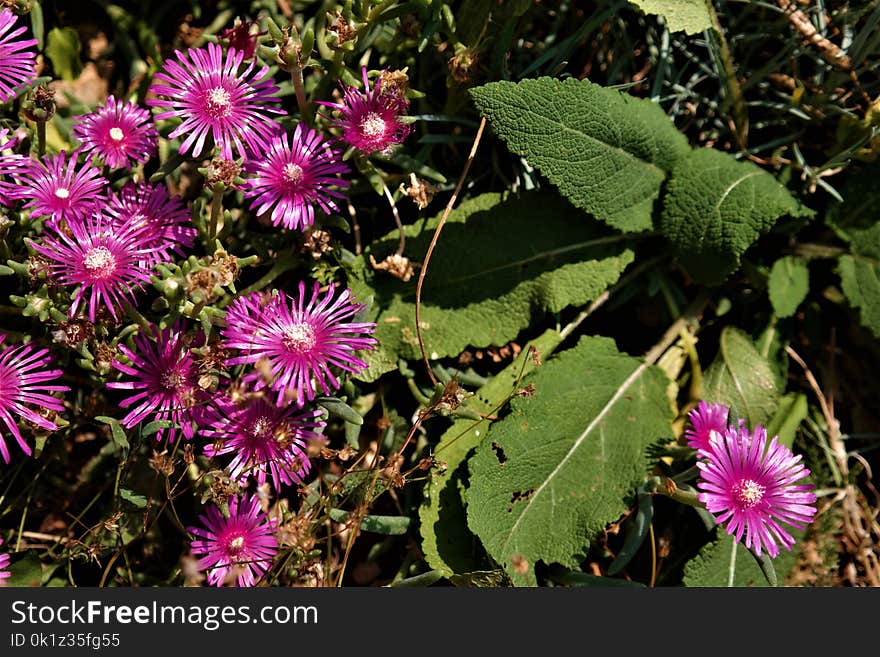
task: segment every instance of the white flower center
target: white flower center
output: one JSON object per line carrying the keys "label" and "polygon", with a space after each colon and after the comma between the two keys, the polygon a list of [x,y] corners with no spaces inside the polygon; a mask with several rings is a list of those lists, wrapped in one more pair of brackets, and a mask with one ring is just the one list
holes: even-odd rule
{"label": "white flower center", "polygon": [[58,187],[54,192],[55,196],[60,199],[65,199],[69,198],[70,194],[69,189],[62,187]]}
{"label": "white flower center", "polygon": [[184,377],[176,370],[167,370],[160,375],[161,384],[168,390],[175,390],[179,388],[184,381]]}
{"label": "white flower center", "polygon": [[261,438],[265,437],[272,424],[270,419],[265,416],[260,416],[254,423],[251,430],[254,437]]}
{"label": "white flower center", "polygon": [[115,271],[117,263],[115,258],[111,251],[104,246],[98,246],[88,249],[85,253],[83,259],[83,265],[92,277],[96,279],[102,279],[108,277]]}
{"label": "white flower center", "polygon": [[224,118],[230,115],[232,111],[231,97],[228,91],[224,88],[219,86],[210,89],[207,95],[207,109],[212,118]]}
{"label": "white flower center", "polygon": [[303,168],[299,165],[295,163],[288,163],[283,167],[282,176],[286,182],[292,183],[296,183],[301,180],[303,173]]}
{"label": "white flower center", "polygon": [[124,137],[124,133],[119,127],[114,127],[109,130],[109,135],[111,139],[117,142],[121,141]]}
{"label": "white flower center", "polygon": [[316,344],[316,336],[314,328],[310,324],[301,323],[287,326],[283,331],[282,342],[285,348],[289,351],[295,354],[304,354],[311,350]]}
{"label": "white flower center", "polygon": [[766,491],[765,487],[750,479],[743,479],[736,483],[733,487],[732,491],[735,498],[744,509],[750,509],[757,505],[762,499]]}
{"label": "white flower center", "polygon": [[375,139],[384,135],[386,128],[386,121],[375,112],[370,112],[360,121],[360,129],[363,136],[369,139]]}
{"label": "white flower center", "polygon": [[242,550],[244,546],[245,541],[244,536],[240,535],[234,538],[229,542],[228,547],[230,552],[234,555],[238,555]]}

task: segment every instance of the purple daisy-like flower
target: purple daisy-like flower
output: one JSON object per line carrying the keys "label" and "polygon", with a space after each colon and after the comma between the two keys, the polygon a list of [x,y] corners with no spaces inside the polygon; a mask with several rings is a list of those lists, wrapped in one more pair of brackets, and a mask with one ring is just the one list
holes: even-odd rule
{"label": "purple daisy-like flower", "polygon": [[23,85],[32,81],[35,77],[35,69],[37,52],[32,48],[38,44],[37,38],[16,40],[27,28],[23,24],[15,27],[18,22],[17,16],[7,8],[3,8],[0,12],[0,63],[0,102],[7,102],[16,97],[15,90]]}
{"label": "purple daisy-like flower", "polygon": [[237,298],[227,309],[226,326],[221,333],[224,347],[239,350],[244,353],[227,360],[225,364],[264,363],[266,367],[260,367],[246,376],[245,380],[254,382],[257,389],[264,387],[268,377],[270,389],[277,393],[276,405],[282,406],[294,399],[299,407],[314,399],[317,386],[327,395],[340,386],[332,368],[355,373],[365,370],[368,364],[355,356],[356,350],[376,348],[377,340],[361,334],[375,332],[375,323],[345,322],[364,310],[364,306],[355,302],[347,288],[337,295],[332,287],[321,297],[319,284],[315,282],[311,298],[306,304],[306,283],[300,281],[298,297],[292,298],[283,292],[266,299],[257,292]]}
{"label": "purple daisy-like flower", "polygon": [[73,117],[79,123],[73,127],[72,135],[82,146],[82,150],[89,155],[96,155],[112,169],[128,168],[147,161],[158,151],[158,134],[149,111],[130,102],[124,103],[111,95],[103,106],[84,116]]}
{"label": "purple daisy-like flower", "polygon": [[816,512],[814,504],[816,500],[812,484],[798,484],[811,473],[801,462],[801,455],[796,456],[775,437],[767,444],[767,431],[758,424],[752,434],[744,427],[730,427],[722,433],[713,433],[712,452],[699,462],[698,498],[715,517],[718,524],[726,524],[726,531],[740,541],[745,535],[745,545],[759,556],[764,549],[771,558],[780,553],[779,544],[789,551],[796,541],[779,523],[802,529],[811,522]]}
{"label": "purple daisy-like flower", "polygon": [[336,177],[349,172],[349,167],[340,161],[340,157],[317,132],[300,123],[296,128],[291,139],[284,137],[274,138],[260,157],[245,164],[245,170],[254,175],[246,181],[245,197],[253,199],[249,206],[259,214],[271,212],[271,220],[274,226],[283,226],[288,229],[304,229],[314,224],[315,204],[326,214],[338,209],[332,198],[342,198],[343,194],[332,187],[347,187],[349,182]]}
{"label": "purple daisy-like flower", "polygon": [[170,195],[166,186],[153,184],[145,181],[138,184],[127,183],[118,194],[111,197],[106,209],[117,227],[141,231],[144,250],[149,250],[149,259],[147,266],[151,267],[156,263],[169,260],[171,250],[182,256],[186,255],[184,249],[192,247],[198,232],[192,225],[190,212],[180,197]]}
{"label": "purple daisy-like flower", "polygon": [[265,66],[255,71],[255,60],[240,70],[245,53],[231,48],[224,59],[221,45],[209,43],[206,49],[191,49],[185,52],[175,51],[177,61],[167,61],[163,71],[155,75],[151,91],[159,97],[147,100],[149,105],[165,110],[155,116],[157,120],[179,117],[184,121],[168,136],[172,139],[182,135],[186,136],[179,151],[197,157],[202,154],[209,133],[224,159],[233,159],[233,149],[242,157],[247,157],[247,151],[259,152],[280,130],[270,115],[286,113],[276,106],[279,89],[268,76],[269,68]]}
{"label": "purple daisy-like flower", "polygon": [[5,181],[2,178],[9,175],[14,177],[22,172],[29,162],[30,158],[25,155],[14,153],[3,155],[3,151],[15,148],[19,142],[18,138],[10,134],[9,129],[0,129],[0,204],[8,205],[18,197],[18,183]]}
{"label": "purple daisy-like flower", "polygon": [[[113,389],[133,390],[138,392],[120,402],[122,408],[133,406],[121,423],[128,429],[148,418],[153,421],[170,421],[175,425],[168,429],[162,428],[157,432],[156,438],[161,441],[167,432],[169,442],[174,442],[179,427],[187,441],[193,437],[195,425],[201,416],[204,406],[212,396],[198,385],[200,374],[191,350],[191,343],[186,337],[182,326],[179,322],[173,327],[159,328],[151,325],[154,340],[143,332],[132,339],[138,351],[133,351],[121,343],[118,348],[128,358],[130,365],[113,359],[112,366],[119,371],[132,377],[134,381],[107,382],[107,387]],[[202,336],[196,336],[196,342],[200,341]]]}
{"label": "purple daisy-like flower", "polygon": [[110,218],[102,213],[99,207],[93,206],[93,211],[84,217],[69,218],[65,230],[57,230],[44,236],[40,241],[30,243],[36,251],[50,260],[49,271],[56,281],[62,285],[77,286],[72,296],[69,314],[74,318],[81,305],[88,305],[88,319],[94,323],[99,308],[105,307],[115,321],[119,320],[121,306],[125,303],[135,304],[132,288],[150,282],[150,270],[146,264],[152,257],[149,247],[144,241],[140,230],[129,227],[117,227]]}
{"label": "purple daisy-like flower", "polygon": [[31,214],[51,217],[50,224],[56,224],[62,219],[67,220],[85,215],[98,202],[102,201],[107,182],[103,177],[99,169],[87,163],[78,168],[75,156],[69,158],[63,150],[60,154],[45,156],[44,161],[30,160],[27,167],[21,170],[20,181],[16,194],[17,198],[30,200],[24,207],[31,210]]}
{"label": "purple daisy-like flower", "polygon": [[261,396],[250,395],[237,404],[225,398],[219,400],[206,414],[204,424],[213,428],[201,430],[202,435],[215,441],[205,447],[205,454],[210,457],[229,454],[235,455],[228,467],[232,479],[243,485],[249,477],[254,477],[259,485],[263,485],[269,475],[277,491],[284,484],[302,484],[312,465],[306,451],[310,442],[325,439],[317,430],[323,428],[327,423],[316,419],[322,411],[299,412],[295,406],[280,408],[268,402]]}
{"label": "purple daisy-like flower", "polygon": [[[38,349],[32,344],[6,346],[0,353],[0,421],[12,435],[26,455],[31,455],[32,451],[22,436],[13,415],[17,415],[32,424],[52,432],[58,428],[53,422],[28,407],[28,403],[55,412],[61,412],[64,408],[61,400],[46,393],[70,391],[69,386],[46,383],[50,381],[57,381],[64,371],[57,369],[46,369],[52,361],[47,348]],[[7,464],[10,460],[10,454],[2,434],[0,434],[0,455]],[[0,345],[5,339],[5,335],[0,334]]]}
{"label": "purple daisy-like flower", "polygon": [[364,91],[343,84],[344,95],[342,101],[338,103],[320,101],[316,103],[338,110],[340,115],[332,124],[342,129],[341,139],[366,154],[377,152],[388,153],[396,145],[401,143],[410,133],[412,127],[400,119],[408,112],[409,101],[399,91],[384,89],[380,79],[370,88],[366,67],[362,67]]}
{"label": "purple daisy-like flower", "polygon": [[251,587],[271,566],[278,549],[278,543],[275,533],[275,523],[262,511],[258,497],[254,494],[242,498],[236,497],[229,500],[229,517],[224,517],[217,506],[210,506],[200,518],[203,527],[187,527],[188,531],[203,540],[193,540],[191,545],[193,553],[199,557],[198,568],[207,571],[208,585],[220,586],[235,579],[239,587]]}
{"label": "purple daisy-like flower", "polygon": [[710,403],[706,401],[701,401],[696,408],[692,409],[687,415],[691,425],[685,432],[685,436],[688,445],[699,452],[711,452],[710,440],[712,432],[724,433],[728,427],[729,408],[725,405],[720,403]]}

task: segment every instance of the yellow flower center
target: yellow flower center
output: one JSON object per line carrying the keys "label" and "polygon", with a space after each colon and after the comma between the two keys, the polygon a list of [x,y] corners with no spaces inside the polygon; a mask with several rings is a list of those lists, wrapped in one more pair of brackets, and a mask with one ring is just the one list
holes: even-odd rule
{"label": "yellow flower center", "polygon": [[736,483],[733,488],[733,494],[736,499],[744,509],[750,509],[757,505],[762,499],[766,491],[765,487],[750,479],[743,479]]}
{"label": "yellow flower center", "polygon": [[362,135],[369,139],[375,139],[383,135],[386,129],[386,121],[375,112],[370,112],[361,120],[360,127]]}
{"label": "yellow flower center", "polygon": [[55,196],[60,199],[65,199],[69,198],[70,194],[69,189],[62,187],[58,187],[54,192]]}
{"label": "yellow flower center", "polygon": [[124,133],[121,129],[117,127],[112,127],[109,132],[111,139],[117,142],[121,141],[124,137]]}
{"label": "yellow flower center", "polygon": [[224,87],[213,87],[208,93],[207,98],[207,109],[212,118],[224,118],[230,115],[232,111],[231,97],[228,91]]}
{"label": "yellow flower center", "polygon": [[301,323],[287,326],[283,331],[282,340],[284,347],[294,354],[302,354],[308,352],[315,346],[316,340],[316,335],[313,327],[309,324]]}

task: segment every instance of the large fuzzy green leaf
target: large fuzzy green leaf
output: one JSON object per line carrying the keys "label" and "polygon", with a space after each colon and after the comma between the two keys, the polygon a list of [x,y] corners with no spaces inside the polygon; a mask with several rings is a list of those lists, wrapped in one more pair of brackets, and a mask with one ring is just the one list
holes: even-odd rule
{"label": "large fuzzy green leaf", "polygon": [[661,229],[672,244],[683,267],[699,282],[718,285],[739,268],[741,255],[783,215],[808,216],[813,212],[804,207],[774,177],[751,162],[742,162],[723,152],[706,148],[695,150],[673,169],[664,201]]}
{"label": "large fuzzy green leaf", "polygon": [[[738,543],[722,529],[717,529],[719,538],[703,547],[697,555],[685,567],[683,583],[689,587],[767,587],[768,582],[755,558],[744,545]],[[778,580],[781,584],[791,572],[796,564],[800,549],[799,541],[791,551],[782,551],[772,562]],[[791,533],[797,540],[803,536],[803,531],[796,530]]]}
{"label": "large fuzzy green leaf", "polygon": [[757,423],[765,426],[775,414],[784,389],[784,382],[780,380],[778,370],[759,352],[754,343],[745,333],[734,327],[726,327],[721,334],[717,356],[704,375],[703,387],[703,397],[712,402],[720,402],[730,406],[732,417],[744,419],[749,427],[754,427]]}
{"label": "large fuzzy green leaf", "polygon": [[618,351],[612,339],[601,337],[585,337],[574,347],[549,360],[526,380],[535,386],[534,397],[513,399],[510,415],[493,425],[469,462],[471,486],[467,496],[468,524],[494,559],[505,568],[518,585],[535,585],[534,565],[538,560],[577,569],[591,541],[610,523],[627,511],[648,467],[644,448],[659,439],[671,439],[671,409],[665,392],[669,381],[661,369]]}
{"label": "large fuzzy green leaf", "polygon": [[683,31],[688,34],[696,34],[712,27],[712,21],[707,4],[708,0],[630,0],[631,3],[637,5],[644,13],[664,16],[671,32]]}
{"label": "large fuzzy green leaf", "polygon": [[[424,489],[424,500],[420,510],[420,528],[422,539],[422,551],[428,564],[448,577],[455,573],[465,573],[485,567],[478,557],[481,551],[478,540],[467,527],[465,505],[462,494],[467,488],[467,476],[466,458],[488,433],[490,423],[489,419],[477,420],[459,418],[443,434],[433,452],[436,459],[445,465],[445,470],[432,476]],[[517,382],[536,367],[528,350],[533,346],[542,357],[549,355],[562,341],[561,333],[551,329],[525,345],[518,358],[479,389],[466,402],[468,409],[490,416],[516,391]]]}
{"label": "large fuzzy green leaf", "polygon": [[[554,193],[531,192],[520,195],[487,194],[465,202],[451,213],[433,255],[422,293],[422,333],[429,356],[434,359],[460,354],[465,348],[506,344],[535,320],[568,307],[588,304],[614,282],[634,257],[623,236],[617,235],[580,212]],[[369,320],[377,322],[378,349],[365,355],[370,367],[360,378],[369,381],[396,367],[399,359],[420,359],[415,323],[416,277],[405,283],[381,271],[374,271],[367,260],[371,254],[379,262],[398,248],[398,232],[394,231],[373,244],[352,269],[350,285],[359,299],[373,298]],[[407,240],[405,253],[415,262],[422,261],[440,216],[406,227]]]}
{"label": "large fuzzy green leaf", "polygon": [[652,226],[652,212],[667,171],[690,150],[687,142],[657,104],[585,81],[542,78],[524,80],[517,84],[507,81],[493,82],[470,91],[477,108],[513,152],[520,155],[549,178],[572,203],[622,231],[646,230]]}

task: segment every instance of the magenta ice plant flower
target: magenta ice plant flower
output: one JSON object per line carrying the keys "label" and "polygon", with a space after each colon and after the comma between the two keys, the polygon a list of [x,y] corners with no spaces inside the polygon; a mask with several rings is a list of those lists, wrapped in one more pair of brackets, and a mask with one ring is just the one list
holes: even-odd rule
{"label": "magenta ice plant flower", "polygon": [[67,286],[76,286],[71,298],[70,317],[75,317],[81,306],[88,306],[88,320],[95,322],[100,308],[106,308],[115,321],[120,320],[124,304],[135,305],[133,288],[141,289],[144,284],[150,282],[150,270],[147,265],[152,256],[149,245],[145,244],[141,231],[131,227],[116,227],[109,216],[103,213],[100,207],[94,206],[86,216],[69,218],[65,229],[50,231],[39,240],[30,243],[33,249],[49,260],[49,272],[57,283]]}
{"label": "magenta ice plant flower", "polygon": [[154,185],[145,181],[136,184],[132,182],[125,185],[119,193],[110,197],[107,207],[107,211],[117,228],[135,230],[139,230],[142,235],[144,250],[149,252],[148,268],[159,262],[169,261],[171,251],[181,256],[185,256],[185,250],[193,246],[197,233],[191,222],[191,213],[179,196],[171,196],[164,184]]}
{"label": "magenta ice plant flower", "polygon": [[284,406],[294,400],[299,407],[314,399],[318,388],[328,395],[340,385],[334,370],[359,373],[368,365],[354,354],[360,349],[375,349],[376,339],[363,335],[375,332],[375,323],[348,321],[364,310],[364,306],[355,302],[348,288],[337,294],[332,286],[321,296],[319,283],[314,284],[311,298],[307,300],[305,283],[300,281],[298,294],[295,298],[281,292],[267,298],[257,292],[237,298],[227,309],[226,326],[221,332],[224,348],[239,350],[240,354],[227,360],[226,365],[257,363],[258,367],[244,378],[260,389],[266,386],[277,393],[275,405]]}
{"label": "magenta ice plant flower", "polygon": [[[4,584],[3,580],[11,577],[11,572],[4,570],[9,567],[10,562],[10,558],[9,554],[5,553],[0,553],[0,585]],[[0,538],[0,547],[3,543],[3,538]]]}
{"label": "magenta ice plant flower", "polygon": [[341,139],[348,144],[366,154],[378,152],[389,153],[395,145],[400,144],[410,133],[412,127],[401,119],[408,111],[409,102],[399,90],[382,88],[381,78],[370,88],[366,66],[361,71],[365,90],[361,91],[355,87],[343,85],[344,96],[338,104],[319,100],[317,104],[338,110],[339,115],[332,124],[342,130]]}
{"label": "magenta ice plant flower", "polygon": [[[10,463],[10,454],[2,432],[3,425],[15,439],[24,453],[28,455],[32,455],[32,450],[22,436],[15,418],[17,416],[45,430],[53,431],[59,428],[52,422],[28,406],[35,406],[49,411],[60,412],[64,410],[62,401],[48,393],[70,391],[69,386],[56,384],[63,371],[59,369],[49,369],[51,358],[47,348],[37,348],[32,344],[24,345],[8,345],[0,351],[0,455],[6,463]],[[0,345],[7,337],[0,333]]]}
{"label": "magenta ice plant flower", "polygon": [[302,484],[311,467],[307,450],[311,442],[324,440],[317,431],[325,426],[325,422],[317,419],[323,412],[316,410],[302,412],[294,406],[280,408],[258,395],[248,395],[236,403],[227,398],[220,398],[206,414],[203,425],[211,428],[200,429],[200,433],[214,442],[205,446],[205,454],[210,457],[233,454],[228,470],[233,480],[243,485],[252,476],[260,486],[270,477],[276,490],[283,484]]}
{"label": "magenta ice plant flower", "polygon": [[35,73],[37,39],[16,39],[26,31],[26,26],[19,24],[18,17],[5,6],[0,12],[0,74],[0,102],[6,103],[16,97],[16,88],[35,80]]}
{"label": "magenta ice plant flower", "polygon": [[83,116],[73,117],[77,124],[73,127],[72,135],[82,146],[82,150],[89,155],[95,155],[112,169],[128,168],[147,162],[158,150],[158,134],[149,111],[131,102],[125,103],[111,95],[104,104],[91,113]]}
{"label": "magenta ice plant flower", "polygon": [[[175,442],[178,429],[188,441],[193,437],[195,424],[199,421],[205,405],[211,398],[211,394],[201,388],[198,384],[200,372],[191,350],[192,342],[185,334],[183,325],[179,323],[161,330],[152,324],[152,335],[141,333],[132,338],[137,351],[120,344],[117,348],[127,357],[129,364],[114,359],[111,366],[134,380],[106,383],[108,388],[136,391],[131,395],[120,402],[122,408],[132,407],[121,423],[129,429],[142,421],[170,421],[174,426],[167,428],[160,428],[156,435],[157,440],[161,440],[167,435],[171,443]],[[201,342],[201,335],[197,335],[194,341]]]}
{"label": "magenta ice plant flower", "polygon": [[14,148],[19,144],[19,139],[7,129],[0,129],[0,204],[9,205],[18,198],[18,182],[2,180],[7,176],[14,177],[23,171],[30,161],[28,156],[15,153],[4,153]]}
{"label": "magenta ice plant flower", "polygon": [[234,151],[246,158],[249,150],[258,154],[280,130],[272,116],[286,113],[277,106],[279,89],[269,77],[269,68],[265,66],[257,69],[253,60],[241,71],[244,54],[241,50],[230,49],[224,58],[222,46],[210,42],[205,49],[191,49],[185,52],[175,51],[176,60],[166,61],[163,71],[155,75],[151,91],[158,97],[147,100],[148,104],[161,110],[156,116],[157,120],[180,118],[183,122],[170,133],[169,138],[185,136],[180,148],[181,153],[199,157],[205,149],[209,135],[220,149],[222,158],[232,160]]}
{"label": "magenta ice plant flower", "polygon": [[726,405],[719,403],[710,403],[704,400],[699,402],[698,406],[688,413],[688,419],[691,426],[685,430],[685,436],[688,445],[699,452],[706,452],[711,451],[710,440],[712,432],[724,433],[728,427],[728,418],[730,409]]}
{"label": "magenta ice plant flower", "polygon": [[244,196],[251,199],[250,207],[259,214],[270,213],[272,224],[293,230],[306,228],[314,224],[316,205],[324,212],[329,213],[338,209],[334,198],[342,198],[343,194],[333,187],[347,187],[350,183],[337,177],[349,172],[349,167],[341,162],[341,158],[317,132],[299,122],[292,137],[280,136],[272,140],[260,156],[246,163],[245,170],[252,175],[246,181]]}
{"label": "magenta ice plant flower", "polygon": [[255,495],[242,496],[229,499],[229,516],[225,518],[217,506],[212,505],[208,507],[205,514],[200,516],[202,527],[195,526],[186,528],[199,540],[193,540],[191,544],[193,554],[199,557],[198,568],[207,572],[208,585],[218,586],[235,581],[239,587],[252,587],[270,568],[278,549],[278,542],[275,535],[276,525],[261,508],[259,498]]}
{"label": "magenta ice plant flower", "polygon": [[765,549],[770,558],[780,554],[780,546],[789,551],[796,541],[782,525],[803,529],[811,522],[816,512],[815,504],[816,498],[812,484],[800,483],[811,473],[801,462],[801,455],[795,455],[774,436],[768,446],[766,430],[758,424],[752,434],[746,427],[729,427],[722,433],[712,433],[712,451],[703,453],[705,458],[697,462],[700,474],[697,486],[700,491],[698,498],[715,517],[718,524],[725,525],[726,531],[740,541],[745,537],[744,545],[760,556]]}
{"label": "magenta ice plant flower", "polygon": [[107,183],[99,169],[87,163],[78,167],[75,155],[69,158],[64,151],[58,154],[45,156],[42,160],[31,160],[26,168],[22,169],[16,197],[29,200],[23,207],[30,210],[33,215],[51,217],[50,224],[55,225],[62,219],[67,220],[82,216],[92,209],[95,204],[104,201],[103,196]]}

